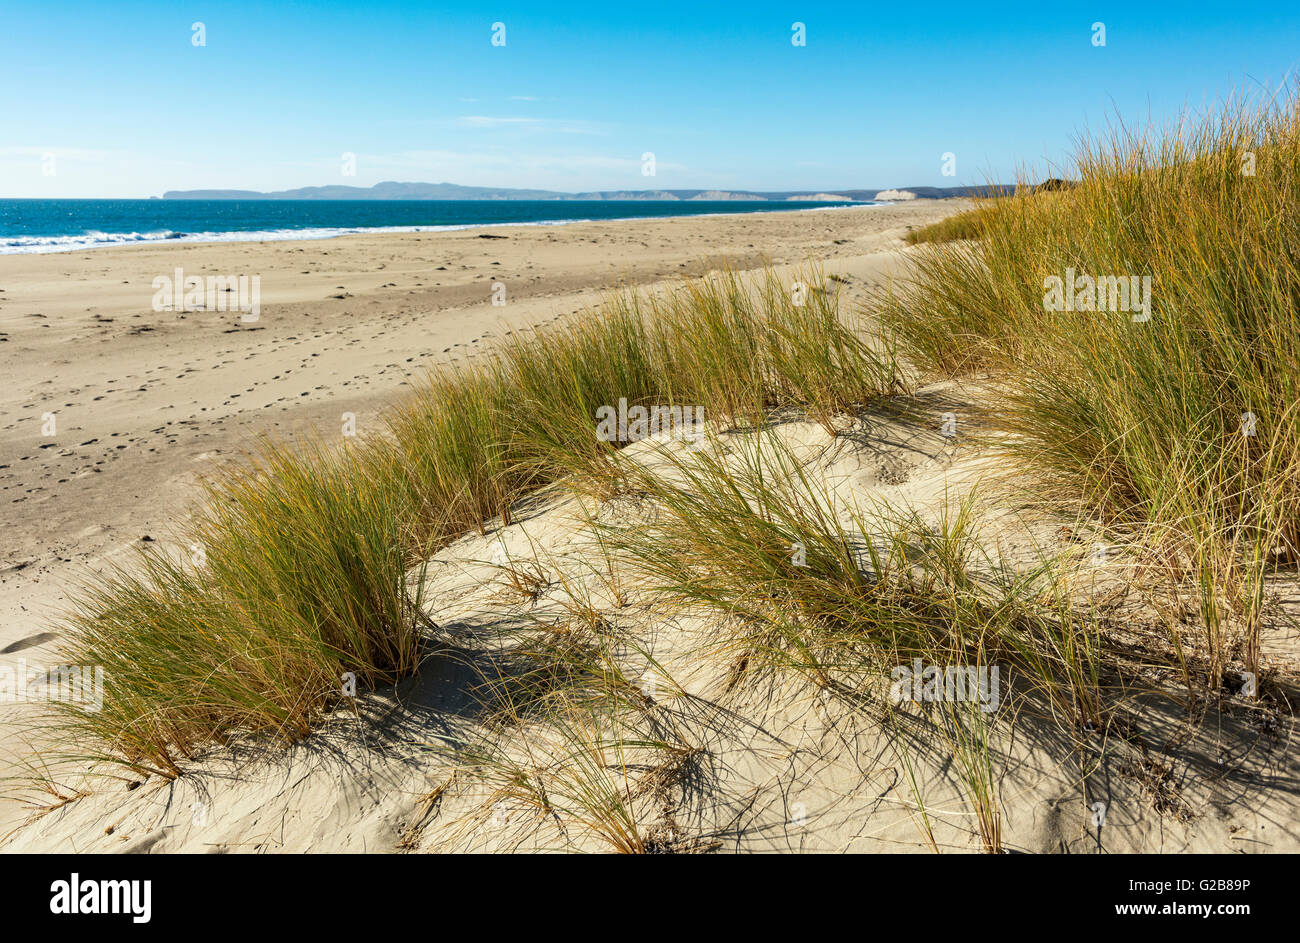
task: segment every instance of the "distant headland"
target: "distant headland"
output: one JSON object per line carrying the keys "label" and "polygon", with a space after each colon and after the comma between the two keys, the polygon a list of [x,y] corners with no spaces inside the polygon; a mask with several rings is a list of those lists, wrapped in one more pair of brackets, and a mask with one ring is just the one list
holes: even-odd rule
{"label": "distant headland", "polygon": [[449,183],[427,183],[386,181],[367,188],[342,185],[308,187],[269,192],[229,189],[171,190],[163,194],[163,199],[196,200],[519,200],[594,201],[621,200],[662,201],[840,201],[867,202],[997,195],[1011,188],[995,186],[915,187],[884,189],[845,189],[810,191],[759,191],[686,189],[594,191],[575,193],[547,190],[465,186]]}

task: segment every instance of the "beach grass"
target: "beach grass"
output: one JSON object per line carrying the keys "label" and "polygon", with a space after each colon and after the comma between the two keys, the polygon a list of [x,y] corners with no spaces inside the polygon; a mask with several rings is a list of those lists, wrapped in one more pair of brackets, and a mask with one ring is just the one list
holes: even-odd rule
{"label": "beach grass", "polygon": [[146,544],[133,561],[83,589],[66,630],[69,663],[102,667],[106,677],[102,705],[96,710],[63,703],[64,718],[115,759],[138,771],[172,775],[204,745],[238,732],[265,733],[288,741],[305,737],[352,685],[363,689],[397,680],[417,667],[423,632],[420,593],[409,588],[399,515],[392,491],[368,485],[355,453],[311,440],[292,451],[269,443],[246,465],[231,467],[207,483],[202,510],[188,523],[177,545]]}
{"label": "beach grass", "polygon": [[883,502],[846,503],[777,436],[761,431],[744,444],[730,443],[725,455],[719,450],[657,448],[655,464],[627,461],[626,476],[656,509],[650,519],[630,525],[601,525],[602,538],[658,594],[682,605],[710,610],[732,628],[728,648],[749,674],[795,671],[826,692],[858,705],[881,704],[880,684],[895,668],[914,664],[990,667],[999,662],[1038,694],[1043,708],[1067,727],[1101,723],[1101,657],[1086,610],[1078,610],[1063,589],[1066,571],[1060,558],[1049,556],[1014,567],[988,552],[976,517],[977,491],[945,499],[933,516]]}
{"label": "beach grass", "polygon": [[987,234],[991,221],[990,217],[997,212],[999,198],[989,198],[984,200],[974,209],[955,214],[933,223],[908,232],[904,240],[908,246],[930,243],[940,243],[981,238]]}
{"label": "beach grass", "polygon": [[71,664],[103,666],[108,679],[102,708],[92,712],[77,704],[60,704],[66,722],[99,745],[106,756],[141,771],[177,776],[183,760],[236,734],[269,734],[290,740],[301,738],[332,711],[349,706],[352,693],[392,682],[418,669],[427,620],[410,570],[451,540],[494,521],[509,525],[514,503],[561,476],[584,480],[601,492],[619,489],[610,458],[624,443],[595,436],[599,408],[692,406],[699,419],[758,423],[772,408],[803,407],[833,425],[835,416],[900,389],[891,353],[868,343],[845,321],[816,271],[790,286],[768,271],[754,287],[727,271],[658,297],[627,291],[561,326],[522,334],[467,366],[443,368],[388,412],[382,430],[338,446],[311,437],[293,444],[272,444],[208,482],[201,508],[182,532],[179,546],[146,546],[131,564],[87,585],[67,625],[64,656]]}
{"label": "beach grass", "polygon": [[480,681],[472,690],[483,720],[464,740],[449,747],[434,747],[447,754],[459,779],[487,789],[477,814],[468,816],[459,826],[480,835],[488,828],[524,842],[540,822],[557,821],[591,839],[602,850],[636,854],[678,849],[678,837],[647,823],[654,815],[654,799],[673,787],[702,749],[691,741],[671,706],[686,696],[636,638],[606,619],[581,583],[561,576],[563,616],[534,620],[496,639],[495,654],[478,667]]}
{"label": "beach grass", "polygon": [[[1042,495],[1067,503],[1081,501],[1109,525],[1139,528],[1156,566],[1187,583],[1200,601],[1199,638],[1187,639],[1205,658],[1199,686],[1215,690],[1229,661],[1257,672],[1262,581],[1275,566],[1295,563],[1300,532],[1300,337],[1295,330],[1300,284],[1300,243],[1295,239],[1300,161],[1300,110],[1293,94],[1259,104],[1233,102],[1214,115],[1146,131],[1119,130],[1081,146],[1072,188],[1044,194],[1022,188],[982,216],[967,240],[919,246],[912,269],[884,309],[909,361],[931,377],[992,376],[1000,386],[995,409],[1020,464],[1034,473]],[[1106,289],[1089,309],[1085,275],[1096,281],[1118,277],[1137,289],[1149,278],[1148,311]],[[1064,307],[1049,278],[1075,282],[1085,299]]]}

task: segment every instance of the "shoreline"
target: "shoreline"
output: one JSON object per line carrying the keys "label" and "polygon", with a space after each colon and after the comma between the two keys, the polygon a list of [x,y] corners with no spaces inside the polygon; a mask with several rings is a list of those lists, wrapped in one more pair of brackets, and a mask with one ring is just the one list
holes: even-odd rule
{"label": "shoreline", "polygon": [[[451,232],[519,226],[557,227],[580,223],[603,222],[635,222],[649,220],[740,217],[772,213],[793,213],[852,209],[898,205],[890,201],[853,201],[840,204],[767,209],[733,212],[714,212],[595,218],[589,217],[502,222],[478,222],[458,224],[358,227],[312,227],[300,229],[207,231],[199,233],[182,233],[151,238],[159,233],[99,233],[107,237],[141,236],[135,239],[120,239],[52,245],[45,243],[16,247],[0,244],[0,256],[44,255],[146,245],[198,245],[331,240],[350,235]],[[73,239],[77,236],[14,236],[0,238],[46,240]],[[613,201],[589,201],[605,203]]]}

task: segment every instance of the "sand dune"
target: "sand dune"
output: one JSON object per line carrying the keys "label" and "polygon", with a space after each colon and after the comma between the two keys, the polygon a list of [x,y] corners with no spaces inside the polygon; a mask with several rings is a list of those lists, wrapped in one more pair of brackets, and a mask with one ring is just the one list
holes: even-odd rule
{"label": "sand dune", "polygon": [[[618,847],[614,825],[592,814],[582,789],[622,791],[649,840],[662,851],[835,852],[980,851],[980,840],[958,767],[924,728],[909,741],[791,673],[732,688],[738,655],[722,644],[713,622],[644,592],[632,573],[602,574],[588,514],[608,523],[635,524],[639,509],[622,499],[598,506],[552,491],[513,525],[465,537],[432,559],[425,589],[440,641],[418,676],[360,704],[360,717],[340,713],[310,740],[282,751],[240,742],[217,752],[179,780],[113,783],[42,815],[14,835],[6,851],[225,852],[607,851]],[[1255,850],[1297,851],[1295,770],[1240,720],[1222,716],[1199,733],[1176,736],[1181,719],[1168,713],[1155,719],[1171,739],[1152,753],[1121,742],[1089,758],[1097,765],[1084,771],[1072,760],[1072,746],[1043,718],[1022,716],[996,739],[1000,770],[996,784],[1006,848],[1028,852],[1177,852],[1224,850],[1243,840]],[[656,724],[691,749],[685,756],[647,747],[619,754],[579,746],[544,717],[499,734],[485,725],[467,692],[484,681],[478,670],[508,627],[564,625],[575,599],[594,602],[613,630],[634,644],[629,673],[639,679]],[[994,471],[981,451],[940,435],[934,426],[866,415],[855,429],[834,439],[812,422],[781,423],[772,432],[810,472],[831,483],[841,501],[880,500],[920,509],[931,520]],[[502,750],[494,762],[518,761],[548,770],[549,813],[504,788],[509,773],[460,767],[442,750],[480,739]],[[1061,539],[999,499],[981,504],[985,527],[1010,554]],[[688,447],[661,437],[628,446],[629,457],[652,466]],[[1227,777],[1214,776],[1220,737],[1257,743]],[[920,392],[938,407],[970,410],[958,389],[945,385]],[[502,563],[541,576],[536,593],[519,594]],[[734,455],[755,433],[722,433],[717,448]],[[1172,783],[1136,770],[1178,768]],[[1084,791],[1107,810],[1104,829]],[[1026,680],[1007,677],[1005,696]]]}

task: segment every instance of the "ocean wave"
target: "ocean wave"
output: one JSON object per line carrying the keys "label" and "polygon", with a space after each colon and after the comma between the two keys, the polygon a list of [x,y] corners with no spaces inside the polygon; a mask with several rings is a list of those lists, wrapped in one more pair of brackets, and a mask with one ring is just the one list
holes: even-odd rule
{"label": "ocean wave", "polygon": [[80,235],[52,236],[0,236],[0,254],[17,254],[68,251],[93,247],[168,240],[183,237],[187,234],[167,230],[152,232],[107,233],[96,231],[89,231]]}
{"label": "ocean wave", "polygon": [[78,235],[52,236],[0,236],[0,255],[66,252],[106,247],[171,241],[193,243],[251,242],[328,239],[351,234],[398,232],[434,232],[510,226],[548,226],[591,221],[577,218],[499,223],[471,223],[442,225],[308,228],[246,231],[180,232],[169,230],[149,232],[108,233],[91,231]]}

